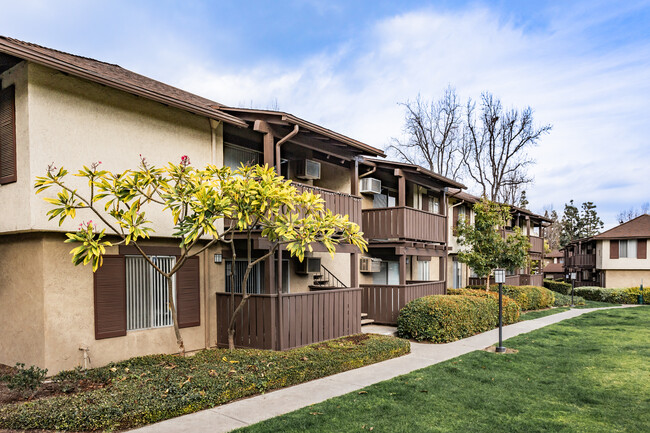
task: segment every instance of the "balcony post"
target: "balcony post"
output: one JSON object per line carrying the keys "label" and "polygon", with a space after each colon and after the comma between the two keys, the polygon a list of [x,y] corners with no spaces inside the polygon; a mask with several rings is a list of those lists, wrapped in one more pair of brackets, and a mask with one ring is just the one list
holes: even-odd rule
{"label": "balcony post", "polygon": [[403,254],[399,256],[399,284],[402,285],[406,285],[406,261],[407,255]]}
{"label": "balcony post", "polygon": [[[274,167],[274,157],[275,147],[274,138],[270,127],[266,121],[256,120],[254,124],[253,131],[263,132],[263,147],[264,163],[270,167]],[[279,160],[278,165],[277,170],[279,170]]]}
{"label": "balcony post", "polygon": [[395,169],[394,174],[398,179],[398,207],[406,207],[406,180],[403,173],[402,169]]}

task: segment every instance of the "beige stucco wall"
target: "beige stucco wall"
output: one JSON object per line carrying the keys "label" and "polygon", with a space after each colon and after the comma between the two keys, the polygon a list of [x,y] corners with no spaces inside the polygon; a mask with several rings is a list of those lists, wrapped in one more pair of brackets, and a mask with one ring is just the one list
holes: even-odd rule
{"label": "beige stucco wall", "polygon": [[[448,247],[455,253],[459,251],[460,247],[458,243],[457,236],[454,235],[453,228],[453,211],[454,205],[449,199],[447,202],[447,213],[449,222],[448,227]],[[458,206],[464,206],[467,212],[469,212],[470,223],[473,224],[474,222],[474,212],[471,204],[465,203]]]}
{"label": "beige stucco wall", "polygon": [[29,228],[31,223],[30,197],[33,193],[32,184],[33,180],[30,171],[30,154],[34,154],[29,145],[28,83],[27,79],[28,73],[28,67],[26,62],[22,62],[0,75],[3,89],[14,84],[15,88],[16,147],[17,181],[9,184],[0,185],[0,203],[6,206],[11,206],[11,212],[5,212],[0,220],[0,233],[15,232]]}
{"label": "beige stucco wall", "polygon": [[41,237],[36,235],[6,235],[0,237],[0,305],[2,309],[0,313],[0,364],[14,365],[17,361],[29,365],[45,366],[44,341],[44,318],[43,261],[44,255]]}
{"label": "beige stucco wall", "polygon": [[605,270],[605,284],[607,288],[617,288],[638,287],[643,281],[644,287],[650,284],[650,270]]}
{"label": "beige stucco wall", "polygon": [[[314,252],[311,257],[321,257],[321,264],[325,267],[347,286],[350,287],[350,254],[344,253],[335,253],[333,258],[328,253]],[[304,275],[295,273],[295,262],[297,259],[292,258],[290,261],[290,272],[289,281],[290,293],[300,293],[310,291],[309,287],[313,282],[313,274]]]}
{"label": "beige stucco wall", "polygon": [[[453,268],[454,264],[453,260],[453,256],[449,256],[447,260],[447,264],[446,268],[447,272],[446,281],[447,288],[453,288]],[[461,263],[462,271],[462,287],[466,287],[469,283],[469,279],[470,275],[469,268],[465,263]]]}
{"label": "beige stucco wall", "polygon": [[[610,240],[597,241],[596,254],[597,268],[607,270],[643,270],[650,271],[650,255],[648,255],[648,242],[646,242],[646,259],[627,258],[610,259]],[[609,287],[609,282],[607,282],[607,283]]]}
{"label": "beige stucco wall", "polygon": [[[29,148],[29,156],[25,150],[19,152],[19,182],[8,191],[0,191],[2,202],[16,202],[16,212],[9,215],[0,222],[0,231],[27,230],[74,230],[81,220],[97,219],[80,212],[76,221],[69,221],[59,228],[56,222],[47,220],[46,213],[51,207],[32,192],[31,185],[35,176],[44,174],[48,164],[54,163],[58,167],[63,166],[74,172],[85,165],[102,160],[101,168],[113,171],[120,171],[138,166],[140,154],[153,164],[160,166],[170,161],[179,162],[182,155],[188,155],[193,165],[203,166],[222,153],[222,149],[212,151],[212,132],[208,119],[87,81],[66,75],[39,65],[28,63],[27,68],[27,98],[24,87],[17,87],[17,118],[19,149]],[[157,211],[147,215],[158,228],[156,235],[168,236],[172,233],[170,221]],[[85,192],[88,184],[83,180],[69,176],[69,185]],[[23,70],[20,79],[25,80]]]}
{"label": "beige stucco wall", "polygon": [[321,178],[313,182],[314,185],[324,188],[343,193],[350,194],[351,192],[351,173],[349,168],[329,163],[323,161],[319,161],[321,164]]}

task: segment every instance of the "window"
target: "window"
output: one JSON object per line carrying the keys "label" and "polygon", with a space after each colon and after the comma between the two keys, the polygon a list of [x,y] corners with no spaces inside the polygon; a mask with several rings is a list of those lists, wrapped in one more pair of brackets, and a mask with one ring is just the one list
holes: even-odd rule
{"label": "window", "polygon": [[431,196],[427,196],[428,204],[428,211],[431,212],[439,214],[440,210],[439,199],[436,197]]}
{"label": "window", "polygon": [[[162,275],[141,256],[126,256],[126,285],[127,331],[133,330],[163,327],[172,325],[172,315],[169,307],[168,284],[166,278]],[[151,256],[152,261],[163,271],[169,272],[175,264],[176,259],[172,256]],[[174,295],[175,297],[175,275],[172,280]]]}
{"label": "window", "polygon": [[382,260],[381,265],[380,272],[373,273],[373,284],[384,285],[398,285],[400,280],[399,271],[399,262],[395,261],[390,261]]}
{"label": "window", "polygon": [[392,191],[382,188],[382,194],[375,194],[373,200],[373,208],[377,208],[394,207],[396,206],[396,192]]}
{"label": "window", "polygon": [[261,152],[230,144],[224,144],[224,166],[228,166],[234,170],[240,167],[241,164],[248,165],[255,165],[260,163]]}
{"label": "window", "polygon": [[[247,293],[256,294],[260,294],[262,291],[263,279],[263,263],[261,262],[252,267],[247,283]],[[247,260],[235,260],[234,281],[234,293],[242,293],[243,279],[246,269],[248,265]],[[231,282],[232,261],[227,259],[225,269],[226,273],[225,290],[229,293],[233,290]],[[285,272],[283,268],[283,281]],[[288,268],[286,273],[288,279]]]}
{"label": "window", "polygon": [[11,86],[4,89],[0,90],[0,185],[17,181],[16,158],[15,116],[15,87]]}
{"label": "window", "polygon": [[637,258],[637,240],[620,240],[619,243],[619,258]]}
{"label": "window", "polygon": [[428,261],[422,261],[418,260],[417,262],[418,268],[418,280],[421,281],[430,281],[430,262]]}

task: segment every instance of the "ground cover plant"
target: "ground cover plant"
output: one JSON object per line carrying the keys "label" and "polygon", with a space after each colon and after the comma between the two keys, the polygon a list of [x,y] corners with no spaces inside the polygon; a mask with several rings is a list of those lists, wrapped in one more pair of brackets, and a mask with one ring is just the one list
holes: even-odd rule
{"label": "ground cover plant", "polygon": [[73,384],[86,377],[105,384],[102,388],[0,406],[0,428],[19,429],[44,429],[78,431],[110,430],[123,429],[151,423],[218,405],[236,399],[326,376],[403,355],[409,352],[409,342],[392,337],[363,334],[358,334],[283,352],[244,349],[231,351],[220,349],[205,350],[188,357],[173,355],[156,355],[140,357],[83,372],[71,371],[59,374],[55,379]]}
{"label": "ground cover plant", "polygon": [[502,355],[478,351],[387,381],[239,430],[243,432],[305,432],[364,431],[385,432],[406,431],[491,433],[496,432],[582,432],[599,433],[647,431],[650,419],[650,308],[638,307],[597,311],[506,340],[506,347],[517,349],[518,353]]}

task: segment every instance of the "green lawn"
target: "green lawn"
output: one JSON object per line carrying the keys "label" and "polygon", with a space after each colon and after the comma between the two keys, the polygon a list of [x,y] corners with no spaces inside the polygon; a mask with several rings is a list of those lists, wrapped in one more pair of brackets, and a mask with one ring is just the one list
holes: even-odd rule
{"label": "green lawn", "polygon": [[[539,318],[567,311],[571,308],[567,306],[563,306],[549,309],[532,311],[522,313],[520,317],[520,321],[536,319]],[[584,305],[577,305],[573,308],[583,309],[581,308],[600,308],[616,306],[621,304],[614,304],[603,302],[594,301],[590,301],[586,300]]]}
{"label": "green lawn", "polygon": [[378,432],[597,432],[635,432],[650,431],[650,308],[635,308],[597,311],[507,340],[506,347],[518,349],[517,354],[501,355],[478,351],[331,400],[246,428],[245,432],[305,432],[371,431]]}

